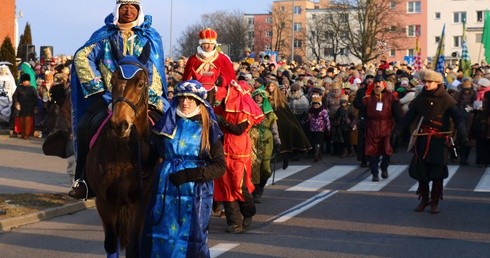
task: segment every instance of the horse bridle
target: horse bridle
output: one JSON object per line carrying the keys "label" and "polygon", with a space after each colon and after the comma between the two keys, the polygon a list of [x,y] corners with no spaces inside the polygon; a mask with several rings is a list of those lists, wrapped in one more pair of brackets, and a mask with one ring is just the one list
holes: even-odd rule
{"label": "horse bridle", "polygon": [[[140,98],[140,99],[136,105],[134,104],[128,99],[124,97],[119,97],[112,100],[112,107],[114,110],[115,105],[120,102],[123,102],[130,106],[136,115],[137,113],[137,105],[139,105],[142,100],[145,100],[145,98]],[[145,86],[148,84],[148,70],[145,66],[138,62],[122,62],[117,66],[119,67],[124,64],[127,64],[136,66],[142,69],[146,77]]]}

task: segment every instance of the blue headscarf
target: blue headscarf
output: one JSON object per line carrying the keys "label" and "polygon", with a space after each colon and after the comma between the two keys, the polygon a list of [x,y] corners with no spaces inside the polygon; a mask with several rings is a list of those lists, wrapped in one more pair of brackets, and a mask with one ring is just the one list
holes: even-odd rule
{"label": "blue headscarf", "polygon": [[216,116],[212,107],[206,99],[207,93],[206,89],[202,85],[199,81],[195,80],[190,80],[179,83],[174,89],[174,97],[173,97],[169,108],[162,117],[155,125],[153,131],[158,134],[164,135],[172,139],[175,134],[177,114],[176,113],[179,103],[178,97],[183,96],[190,96],[194,98],[202,104],[200,105],[204,105],[209,114],[210,124],[209,132],[210,139],[210,143],[213,144],[223,135],[219,127]]}

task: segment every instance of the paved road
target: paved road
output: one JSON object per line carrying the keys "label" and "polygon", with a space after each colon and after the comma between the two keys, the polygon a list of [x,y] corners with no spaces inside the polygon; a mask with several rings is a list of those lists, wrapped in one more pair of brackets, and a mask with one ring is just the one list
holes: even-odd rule
{"label": "paved road", "polygon": [[[365,168],[359,168],[353,159],[328,158],[312,165],[311,160],[296,161],[286,170],[278,170],[275,176],[275,184],[266,186],[263,202],[257,205],[258,214],[254,218],[254,225],[246,234],[234,235],[225,233],[225,219],[217,217],[211,217],[209,242],[213,257],[258,257],[362,257],[375,256],[408,257],[487,257],[490,252],[490,224],[488,220],[490,213],[490,168],[471,166],[461,167],[456,164],[450,164],[450,177],[447,181],[440,214],[416,213],[412,210],[418,203],[414,191],[415,182],[407,175],[406,168],[410,157],[405,153],[395,153],[390,170],[390,178],[377,183],[370,182],[370,175]],[[93,208],[84,211],[21,227],[0,235],[0,257],[18,257],[35,256],[52,257],[64,255],[71,257],[104,257],[103,244],[103,233],[96,212]],[[35,150],[41,145],[39,139],[18,145],[11,142],[18,139],[0,140],[1,153],[10,148],[20,148],[15,153],[30,152],[43,164],[34,165],[35,171],[43,171],[44,174],[36,174],[25,168],[24,172],[32,175],[54,175],[54,181],[29,177],[35,184],[68,189],[62,184],[67,177],[64,170],[66,164],[63,160],[54,158],[49,162]],[[1,162],[0,191],[4,188],[4,167],[18,168],[14,165],[5,166]],[[27,189],[21,185],[14,188]],[[48,166],[54,166],[54,173]],[[12,173],[8,180],[18,173]]]}

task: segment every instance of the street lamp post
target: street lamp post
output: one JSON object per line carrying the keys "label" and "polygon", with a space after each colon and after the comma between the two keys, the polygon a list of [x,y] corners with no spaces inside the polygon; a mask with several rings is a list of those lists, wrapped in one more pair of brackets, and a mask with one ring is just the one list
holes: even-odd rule
{"label": "street lamp post", "polygon": [[294,11],[295,0],[292,0],[292,29],[291,36],[292,34],[291,45],[291,62],[295,61],[294,60],[294,17],[295,9]]}

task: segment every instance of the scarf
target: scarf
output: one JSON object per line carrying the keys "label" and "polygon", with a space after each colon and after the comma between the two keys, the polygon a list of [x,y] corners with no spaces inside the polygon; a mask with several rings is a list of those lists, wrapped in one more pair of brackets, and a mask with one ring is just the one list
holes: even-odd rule
{"label": "scarf", "polygon": [[476,100],[479,101],[483,101],[484,97],[484,94],[489,91],[490,91],[490,87],[482,87],[477,91],[477,95]]}
{"label": "scarf", "polygon": [[180,117],[185,118],[190,118],[195,116],[199,114],[200,114],[200,109],[198,104],[195,109],[196,110],[194,110],[188,114],[184,114],[181,110],[179,106],[176,110],[176,114]]}

